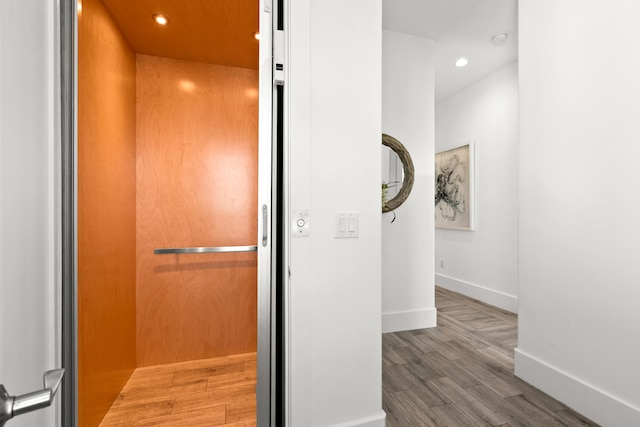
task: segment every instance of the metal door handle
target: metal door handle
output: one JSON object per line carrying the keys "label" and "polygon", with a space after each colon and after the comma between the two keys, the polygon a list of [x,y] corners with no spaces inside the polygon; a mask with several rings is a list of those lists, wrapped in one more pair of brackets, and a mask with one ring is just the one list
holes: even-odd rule
{"label": "metal door handle", "polygon": [[18,396],[10,396],[2,384],[0,384],[0,427],[3,427],[7,421],[15,416],[30,412],[50,406],[64,375],[64,369],[56,369],[44,373],[43,377],[44,389],[42,390]]}
{"label": "metal door handle", "polygon": [[263,220],[263,227],[262,246],[266,248],[268,241],[268,209],[266,204],[262,206]]}

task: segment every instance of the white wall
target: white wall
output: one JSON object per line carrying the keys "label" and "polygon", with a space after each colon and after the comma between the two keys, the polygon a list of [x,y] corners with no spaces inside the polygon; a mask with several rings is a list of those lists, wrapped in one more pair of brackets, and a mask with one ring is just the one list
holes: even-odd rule
{"label": "white wall", "polygon": [[519,341],[516,357],[516,374],[604,426],[640,426],[640,320],[640,284],[637,262],[640,252],[638,160],[640,156],[640,61],[636,54],[640,41],[637,20],[640,15],[640,3],[634,0],[603,2],[599,0],[521,0],[519,4],[520,156],[520,286]]}
{"label": "white wall", "polygon": [[434,123],[434,44],[432,40],[384,30],[382,41],[382,131],[400,141],[410,153],[415,169],[415,180],[412,192],[404,204],[395,210],[396,218],[392,224],[393,213],[385,213],[382,218],[382,290],[383,332],[389,332],[432,327],[436,326],[436,313],[434,297],[433,237],[434,217],[433,211],[434,189],[433,183]]}
{"label": "white wall", "polygon": [[[291,405],[292,426],[384,426],[384,413],[381,408],[381,326],[380,213],[381,55],[381,0],[296,0],[289,2],[290,23],[288,36],[290,53],[288,68],[290,180],[290,202],[293,209],[309,209],[310,237],[291,239],[290,321]],[[358,212],[360,222],[358,239],[334,239],[334,214],[338,212]]]}
{"label": "white wall", "polygon": [[518,303],[518,79],[517,63],[513,63],[493,73],[467,88],[436,104],[436,153],[472,141],[475,145],[475,232],[437,229],[435,233],[435,252],[436,284],[513,312],[517,312]]}

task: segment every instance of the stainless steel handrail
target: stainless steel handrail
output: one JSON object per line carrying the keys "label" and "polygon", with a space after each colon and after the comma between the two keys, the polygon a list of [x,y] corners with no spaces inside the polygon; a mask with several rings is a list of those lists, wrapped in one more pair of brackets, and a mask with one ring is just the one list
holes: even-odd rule
{"label": "stainless steel handrail", "polygon": [[183,254],[206,253],[217,253],[240,252],[253,252],[257,251],[257,246],[222,246],[220,247],[195,247],[173,248],[160,248],[154,250],[154,254]]}

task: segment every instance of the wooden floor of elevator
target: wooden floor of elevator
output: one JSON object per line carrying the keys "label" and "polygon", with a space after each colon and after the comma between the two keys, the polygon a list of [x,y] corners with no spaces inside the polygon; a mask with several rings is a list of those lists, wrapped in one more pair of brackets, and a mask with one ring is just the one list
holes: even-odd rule
{"label": "wooden floor of elevator", "polygon": [[153,426],[159,427],[202,426],[251,427],[256,426],[256,353],[238,355],[140,368],[136,369],[108,412],[99,427],[130,427]]}

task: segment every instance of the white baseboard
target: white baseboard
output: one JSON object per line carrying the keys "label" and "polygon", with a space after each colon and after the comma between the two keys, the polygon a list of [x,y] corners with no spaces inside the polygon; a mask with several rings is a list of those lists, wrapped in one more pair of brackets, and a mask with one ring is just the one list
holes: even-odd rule
{"label": "white baseboard", "polygon": [[385,427],[386,421],[386,414],[382,409],[379,414],[375,415],[374,416],[352,421],[347,423],[342,423],[331,427]]}
{"label": "white baseboard", "polygon": [[530,355],[516,347],[515,352],[515,374],[524,380],[595,422],[603,426],[622,427],[633,427],[640,426],[640,408],[622,400],[592,385]]}
{"label": "white baseboard", "polygon": [[435,274],[435,282],[437,286],[459,293],[513,313],[518,313],[518,297],[504,293],[475,284],[440,274]]}
{"label": "white baseboard", "polygon": [[402,331],[419,329],[437,327],[437,311],[435,307],[427,309],[399,312],[390,312],[382,314],[382,332],[385,333]]}

